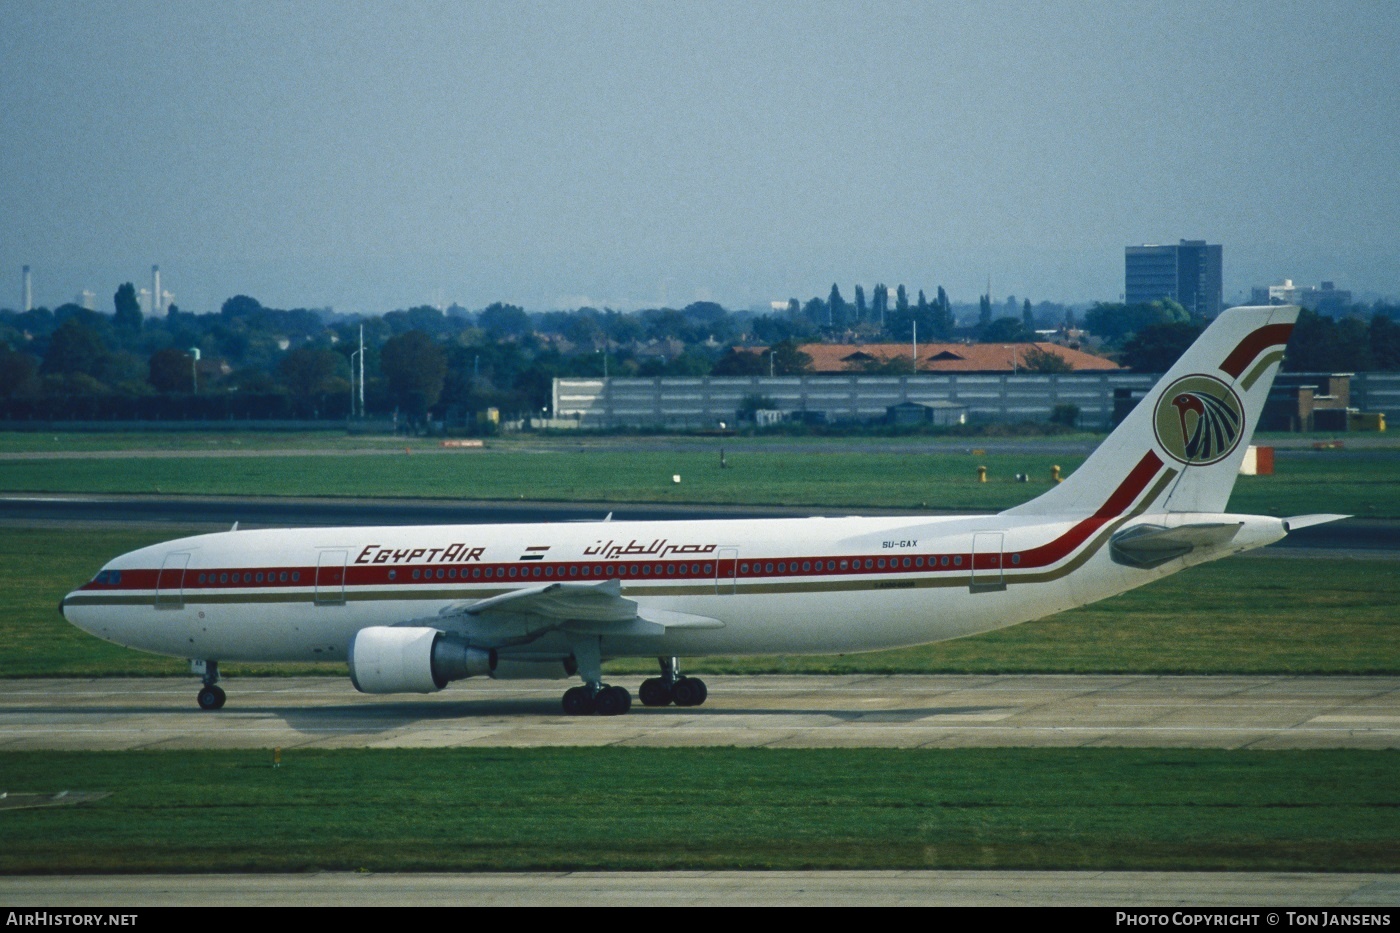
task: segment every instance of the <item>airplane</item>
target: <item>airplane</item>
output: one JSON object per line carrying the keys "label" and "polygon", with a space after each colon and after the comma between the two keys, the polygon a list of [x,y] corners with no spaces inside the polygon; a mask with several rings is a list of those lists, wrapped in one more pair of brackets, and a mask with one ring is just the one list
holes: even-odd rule
{"label": "airplane", "polygon": [[604,683],[602,663],[616,657],[657,657],[661,675],[641,682],[638,697],[647,707],[698,707],[709,695],[703,680],[681,674],[677,658],[713,655],[852,653],[924,644],[1010,626],[1110,597],[1195,565],[1273,543],[1294,530],[1347,516],[1322,514],[1282,518],[1224,512],[1298,313],[1296,306],[1236,307],[1221,314],[1076,471],[1041,496],[995,515],[871,517],[236,530],[184,538],[123,554],[62,600],[60,611],[71,624],[117,645],[188,659],[202,682],[197,704],[208,711],[225,705],[218,664],[227,661],[346,661],[353,686],[367,694],[431,693],[465,677],[581,679],[561,697],[567,714],[627,714],[633,700],[627,688]]}

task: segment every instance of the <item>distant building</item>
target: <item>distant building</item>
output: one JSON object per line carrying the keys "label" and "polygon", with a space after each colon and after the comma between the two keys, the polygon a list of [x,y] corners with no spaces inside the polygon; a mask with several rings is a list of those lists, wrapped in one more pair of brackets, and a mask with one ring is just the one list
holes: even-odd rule
{"label": "distant building", "polygon": [[1292,279],[1284,279],[1283,284],[1263,287],[1253,287],[1251,303],[1258,305],[1273,305],[1294,304],[1311,310],[1330,313],[1341,309],[1352,302],[1352,293],[1348,290],[1336,289],[1331,281],[1323,281],[1320,287],[1295,285]]}
{"label": "distant building", "polygon": [[1221,246],[1200,241],[1181,240],[1178,245],[1155,245],[1127,246],[1125,252],[1125,302],[1129,304],[1148,303],[1166,298],[1177,301],[1197,319],[1211,319],[1223,310],[1223,259]]}
{"label": "distant building", "polygon": [[[913,365],[913,343],[845,344],[804,344],[798,348],[812,360],[810,372],[815,373],[858,373],[880,368],[898,361],[910,361],[910,371],[921,373],[974,372],[1014,373],[1035,368],[1027,362],[1036,352],[1057,356],[1074,372],[1097,372],[1118,371],[1121,367],[1111,360],[1072,348],[1048,342],[1024,343],[919,343],[917,364]],[[753,352],[766,353],[767,348],[757,348]]]}

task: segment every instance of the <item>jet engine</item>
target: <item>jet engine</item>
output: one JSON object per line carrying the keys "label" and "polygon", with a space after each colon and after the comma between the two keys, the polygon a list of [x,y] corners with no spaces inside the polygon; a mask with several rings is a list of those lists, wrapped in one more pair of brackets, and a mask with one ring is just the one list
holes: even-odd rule
{"label": "jet engine", "polygon": [[416,692],[427,693],[443,689],[449,682],[469,677],[490,674],[494,666],[494,652],[473,647],[434,628],[374,626],[359,630],[352,639],[348,653],[351,680],[358,691],[376,694]]}

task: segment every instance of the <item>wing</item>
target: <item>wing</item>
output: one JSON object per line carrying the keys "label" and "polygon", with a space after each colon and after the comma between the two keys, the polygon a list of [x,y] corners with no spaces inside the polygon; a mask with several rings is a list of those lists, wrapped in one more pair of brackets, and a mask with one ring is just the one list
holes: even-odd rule
{"label": "wing", "polygon": [[573,583],[561,582],[521,589],[472,603],[449,606],[440,612],[441,619],[477,624],[470,626],[513,631],[517,634],[532,635],[555,629],[575,634],[656,636],[677,628],[706,629],[723,627],[724,623],[717,619],[674,611],[639,607],[635,601],[621,596],[621,581],[610,580],[597,583]]}

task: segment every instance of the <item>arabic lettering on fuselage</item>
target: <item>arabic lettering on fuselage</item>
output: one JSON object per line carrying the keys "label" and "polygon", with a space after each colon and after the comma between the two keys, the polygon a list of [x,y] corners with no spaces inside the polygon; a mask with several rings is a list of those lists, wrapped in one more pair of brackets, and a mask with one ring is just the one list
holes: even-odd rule
{"label": "arabic lettering on fuselage", "polygon": [[703,555],[713,553],[718,547],[713,544],[672,544],[666,539],[656,539],[650,542],[640,542],[634,539],[624,544],[619,544],[612,540],[595,542],[594,546],[583,550],[585,556],[598,556],[607,560],[635,557],[663,558],[672,555]]}
{"label": "arabic lettering on fuselage", "polygon": [[[457,543],[436,547],[385,547],[376,543],[364,546],[354,559],[354,564],[456,564],[483,561],[486,547]],[[594,546],[584,549],[584,556],[610,560],[642,557],[658,559],[670,556],[693,556],[714,554],[718,547],[713,544],[674,544],[665,539],[657,539],[647,542],[634,539],[625,543],[597,541]]]}

